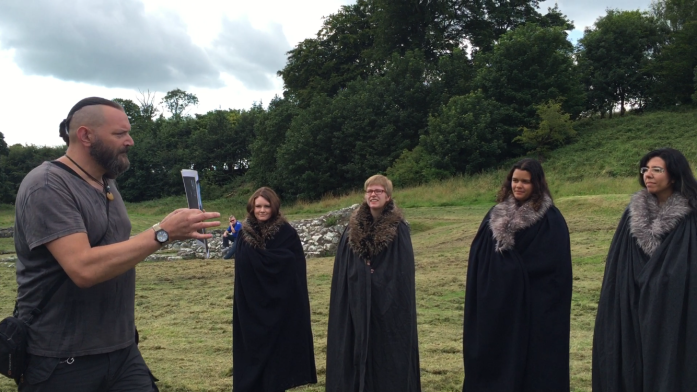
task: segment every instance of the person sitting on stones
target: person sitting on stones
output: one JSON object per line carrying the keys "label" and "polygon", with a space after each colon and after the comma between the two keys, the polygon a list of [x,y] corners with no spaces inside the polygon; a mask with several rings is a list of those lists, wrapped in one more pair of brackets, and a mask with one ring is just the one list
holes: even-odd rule
{"label": "person sitting on stones", "polygon": [[222,239],[223,254],[223,259],[229,259],[233,257],[235,253],[236,247],[235,245],[236,243],[239,231],[242,229],[242,224],[238,221],[234,215],[230,215],[229,220],[229,227],[223,232]]}
{"label": "person sitting on stones", "polygon": [[380,391],[385,392],[421,392],[416,313],[415,286],[415,263],[409,228],[402,215],[392,199],[393,185],[387,177],[375,174],[365,182],[365,200],[352,215],[339,243],[335,260],[330,297],[327,345],[326,380],[326,392],[337,392]]}

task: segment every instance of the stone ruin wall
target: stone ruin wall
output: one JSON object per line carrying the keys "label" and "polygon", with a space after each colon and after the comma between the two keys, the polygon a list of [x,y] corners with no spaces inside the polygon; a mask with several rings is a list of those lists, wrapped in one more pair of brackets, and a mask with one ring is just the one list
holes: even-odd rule
{"label": "stone ruin wall", "polygon": [[[339,210],[330,212],[317,218],[294,221],[289,222],[297,231],[302,243],[306,258],[330,256],[335,255],[338,243],[352,213],[360,205],[356,204]],[[164,247],[156,253],[148,257],[145,261],[165,261],[189,259],[203,259],[205,251],[201,243],[195,240],[177,241]],[[219,258],[223,257],[222,244],[222,229],[212,231],[214,237],[208,241],[209,249],[211,258]]]}

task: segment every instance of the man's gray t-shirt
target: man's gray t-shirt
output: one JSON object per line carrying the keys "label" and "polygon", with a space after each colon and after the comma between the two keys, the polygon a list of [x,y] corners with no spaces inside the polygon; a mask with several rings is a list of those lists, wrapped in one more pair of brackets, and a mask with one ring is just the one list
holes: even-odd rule
{"label": "man's gray t-shirt", "polygon": [[[65,165],[55,162],[44,162],[25,177],[19,189],[16,201],[16,213],[14,239],[18,258],[16,271],[18,287],[18,307],[20,319],[27,320],[31,311],[38,305],[45,293],[64,272],[45,244],[62,237],[81,232],[87,233],[91,246],[107,245],[129,240],[131,225],[123,201],[113,180],[109,181],[114,200],[107,202],[104,192],[93,187]],[[134,343],[134,320],[135,268],[119,276],[86,289],[79,288],[68,277],[29,328],[28,352],[35,355],[54,357],[73,357],[112,352],[129,346]]]}

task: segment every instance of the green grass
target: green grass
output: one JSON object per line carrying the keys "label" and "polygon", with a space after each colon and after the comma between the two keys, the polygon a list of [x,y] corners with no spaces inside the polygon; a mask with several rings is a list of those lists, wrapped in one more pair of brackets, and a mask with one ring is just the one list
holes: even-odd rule
{"label": "green grass", "polygon": [[602,177],[612,178],[638,176],[638,163],[640,158],[650,150],[663,147],[672,147],[682,151],[690,162],[697,163],[697,110],[692,109],[673,112],[664,111],[627,116],[608,120],[591,119],[579,122],[575,126],[580,136],[577,142],[554,151],[545,165],[548,176],[566,182],[573,182],[583,179]]}
{"label": "green grass", "polygon": [[15,252],[14,243],[14,239],[12,238],[0,238],[0,255],[7,254],[11,254]]}
{"label": "green grass", "polygon": [[15,216],[14,217],[15,211],[14,206],[4,204],[0,204],[0,228],[8,227],[13,225]]}

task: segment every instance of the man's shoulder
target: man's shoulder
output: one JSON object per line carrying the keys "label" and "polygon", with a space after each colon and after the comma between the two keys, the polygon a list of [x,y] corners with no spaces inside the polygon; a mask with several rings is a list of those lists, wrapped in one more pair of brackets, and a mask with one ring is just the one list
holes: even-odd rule
{"label": "man's shoulder", "polygon": [[85,188],[80,182],[84,182],[76,173],[72,173],[62,167],[58,164],[50,162],[46,162],[33,169],[27,174],[20,185],[17,193],[15,205],[18,211],[35,208],[47,208],[54,209],[60,205],[66,205],[75,206],[87,203],[90,195]]}
{"label": "man's shoulder", "polygon": [[43,162],[42,164],[36,167],[26,174],[22,181],[18,190],[18,196],[30,192],[38,187],[45,186],[48,182],[49,176],[53,175],[52,170],[53,163],[48,162]]}
{"label": "man's shoulder", "polygon": [[48,174],[50,170],[53,165],[51,162],[46,161],[32,169],[24,178],[23,182],[26,181],[35,181],[38,179],[42,178]]}
{"label": "man's shoulder", "polygon": [[46,161],[41,164],[30,171],[24,178],[22,182],[27,184],[40,183],[44,184],[47,181],[52,178],[70,178],[76,176],[65,169],[60,167],[62,165],[54,161]]}

